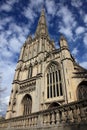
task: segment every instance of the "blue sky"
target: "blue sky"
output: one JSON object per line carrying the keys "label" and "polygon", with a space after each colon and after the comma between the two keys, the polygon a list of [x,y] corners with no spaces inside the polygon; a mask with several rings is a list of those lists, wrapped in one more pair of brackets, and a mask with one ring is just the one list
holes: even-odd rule
{"label": "blue sky", "polygon": [[45,10],[48,28],[50,37],[54,39],[56,47],[58,47],[58,43],[59,39],[61,33],[64,34],[67,40],[72,54],[80,65],[86,68],[87,68],[87,0],[0,0],[0,72],[2,77],[2,81],[0,84],[1,88],[6,88],[6,90],[1,96],[1,100],[3,104],[4,105],[0,105],[0,114],[5,113],[6,109],[6,105],[8,102],[9,97],[12,85],[11,84],[13,79],[16,66],[16,64],[18,60],[20,49],[28,36],[30,35],[34,36],[38,20],[41,10],[44,5],[45,9]]}

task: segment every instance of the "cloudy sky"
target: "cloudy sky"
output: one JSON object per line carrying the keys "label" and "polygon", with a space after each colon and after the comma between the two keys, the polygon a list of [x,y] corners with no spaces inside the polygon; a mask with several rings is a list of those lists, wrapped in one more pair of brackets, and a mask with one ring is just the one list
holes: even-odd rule
{"label": "cloudy sky", "polygon": [[6,105],[5,105],[8,101],[11,89],[11,85],[13,78],[20,51],[20,49],[28,36],[30,35],[34,36],[34,32],[35,32],[38,20],[42,8],[44,5],[46,16],[49,33],[51,38],[54,39],[56,47],[58,47],[58,41],[61,33],[64,34],[67,40],[72,54],[75,58],[78,63],[84,67],[87,68],[87,0],[0,0],[0,77],[1,75],[0,87],[4,88],[6,89],[3,94],[0,95],[0,104],[3,103],[0,106],[0,114],[5,113],[6,109]]}

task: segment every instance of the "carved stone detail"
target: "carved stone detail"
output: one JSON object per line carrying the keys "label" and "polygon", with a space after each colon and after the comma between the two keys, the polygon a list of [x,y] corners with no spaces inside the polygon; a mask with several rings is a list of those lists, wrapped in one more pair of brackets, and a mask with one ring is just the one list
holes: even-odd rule
{"label": "carved stone detail", "polygon": [[31,81],[33,82],[25,83],[22,85],[20,85],[20,88],[19,93],[22,93],[34,91],[36,87],[35,88],[36,82],[37,81]]}

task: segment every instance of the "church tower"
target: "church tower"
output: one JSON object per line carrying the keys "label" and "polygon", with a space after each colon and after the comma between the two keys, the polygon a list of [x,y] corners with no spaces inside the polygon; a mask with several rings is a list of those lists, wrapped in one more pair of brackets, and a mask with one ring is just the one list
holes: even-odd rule
{"label": "church tower", "polygon": [[[77,97],[84,98],[84,96],[78,96],[80,91],[78,88],[81,85],[86,85],[81,77],[77,78],[79,74],[79,72],[85,72],[85,69],[79,66],[75,61],[70,52],[67,41],[63,35],[60,38],[59,42],[60,48],[56,49],[54,42],[49,36],[48,32],[47,23],[46,25],[45,11],[42,9],[41,13],[36,30],[34,38],[30,36],[27,38],[21,49],[20,55],[19,58],[15,72],[14,79],[12,84],[12,88],[9,102],[8,109],[6,115],[6,119],[13,118],[13,117],[24,116],[28,115],[32,113],[44,110],[74,101],[80,99]],[[85,95],[86,97],[87,93],[87,89],[84,89]]]}

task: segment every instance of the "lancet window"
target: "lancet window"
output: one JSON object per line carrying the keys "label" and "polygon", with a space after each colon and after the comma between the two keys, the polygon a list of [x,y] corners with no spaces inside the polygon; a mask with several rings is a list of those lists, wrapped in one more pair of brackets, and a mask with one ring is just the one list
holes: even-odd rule
{"label": "lancet window", "polygon": [[61,96],[63,95],[62,85],[61,76],[61,72],[59,68],[58,70],[58,66],[56,64],[52,64],[48,67],[47,76],[47,98],[51,98]]}

